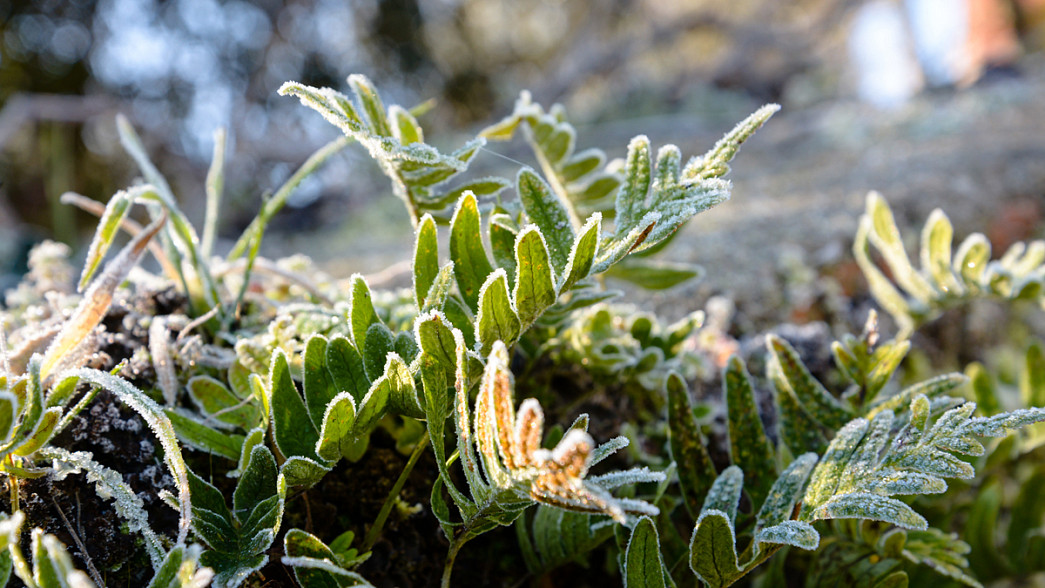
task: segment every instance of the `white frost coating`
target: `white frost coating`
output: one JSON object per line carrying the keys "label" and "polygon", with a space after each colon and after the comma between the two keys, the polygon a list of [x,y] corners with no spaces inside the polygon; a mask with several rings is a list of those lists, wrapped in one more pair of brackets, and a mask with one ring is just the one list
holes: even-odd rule
{"label": "white frost coating", "polygon": [[159,568],[164,558],[163,544],[149,524],[148,515],[144,508],[144,503],[124,481],[121,474],[94,461],[90,452],[70,452],[64,449],[55,447],[46,447],[37,452],[40,457],[53,460],[53,471],[51,475],[54,480],[61,480],[70,474],[76,474],[86,471],[88,481],[95,484],[96,493],[103,499],[114,499],[116,512],[128,522],[130,532],[141,532],[146,541],[146,545],[154,571]]}
{"label": "white frost coating", "polygon": [[356,584],[345,585],[351,587],[371,587],[372,585],[357,573],[341,568],[327,559],[320,559],[308,557],[299,557],[283,556],[280,561],[286,566],[320,570],[345,578],[353,580]]}
{"label": "white frost coating", "polygon": [[809,524],[802,522],[789,520],[774,526],[758,530],[755,539],[757,543],[768,543],[792,545],[805,550],[815,550],[819,544],[820,537],[817,531]]}
{"label": "white frost coating", "polygon": [[190,529],[192,517],[188,473],[172,424],[159,405],[127,381],[102,371],[86,368],[81,368],[64,373],[60,379],[75,377],[99,385],[113,393],[125,404],[137,412],[148,425],[159,440],[164,449],[164,460],[172,474],[179,491],[178,499],[180,513],[179,530],[176,543],[184,543]]}
{"label": "white frost coating", "polygon": [[650,470],[648,467],[643,466],[596,476],[591,476],[587,478],[588,482],[609,490],[615,489],[622,486],[636,483],[659,482],[665,481],[666,477],[664,473]]}

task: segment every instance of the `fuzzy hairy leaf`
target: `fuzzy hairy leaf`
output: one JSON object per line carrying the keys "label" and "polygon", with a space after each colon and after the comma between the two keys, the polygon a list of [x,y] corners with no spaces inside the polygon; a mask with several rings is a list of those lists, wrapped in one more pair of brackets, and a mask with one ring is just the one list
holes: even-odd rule
{"label": "fuzzy hairy leaf", "polygon": [[695,420],[690,402],[688,389],[684,381],[679,375],[671,373],[665,383],[668,400],[668,423],[670,431],[670,443],[672,459],[677,463],[680,486],[685,505],[692,516],[697,517],[711,486],[711,482],[717,475]]}
{"label": "fuzzy hairy leaf", "polygon": [[494,269],[490,262],[482,242],[480,230],[480,217],[475,196],[466,192],[457,205],[451,224],[450,245],[450,256],[453,263],[453,269],[460,293],[472,312],[477,312],[480,290]]}
{"label": "fuzzy hairy leaf", "polygon": [[662,560],[659,537],[653,521],[648,517],[642,517],[634,527],[624,555],[624,587],[629,588],[662,588],[667,585],[665,580],[664,565]]}
{"label": "fuzzy hairy leaf", "polygon": [[777,473],[774,449],[765,434],[754,397],[752,386],[744,364],[739,357],[733,356],[728,362],[723,379],[726,400],[732,463],[738,466],[745,474],[745,482],[744,486],[755,505],[762,505],[770,491]]}
{"label": "fuzzy hairy leaf", "polygon": [[[520,233],[515,244],[515,252],[517,277],[512,294],[522,329],[528,328],[550,306],[555,303],[557,295],[551,264],[549,262],[549,252],[541,232],[537,227],[530,227]],[[512,341],[512,339],[501,337],[505,341]]]}
{"label": "fuzzy hairy leaf", "polygon": [[690,542],[689,559],[690,568],[704,583],[713,588],[729,586],[742,576],[743,572],[739,565],[735,544],[734,529],[729,515],[716,509],[702,512],[697,522]]}
{"label": "fuzzy hairy leaf", "polygon": [[536,225],[547,244],[549,255],[556,274],[562,276],[567,265],[570,253],[574,242],[575,234],[569,211],[543,180],[533,170],[525,168],[519,172],[517,179],[517,187],[522,205],[530,221]]}
{"label": "fuzzy hairy leaf", "polygon": [[518,315],[513,307],[508,290],[507,277],[504,271],[499,269],[488,276],[480,291],[478,314],[476,319],[477,335],[480,346],[479,352],[484,355],[490,353],[495,342],[500,341],[514,342],[519,336],[522,330],[522,324]]}

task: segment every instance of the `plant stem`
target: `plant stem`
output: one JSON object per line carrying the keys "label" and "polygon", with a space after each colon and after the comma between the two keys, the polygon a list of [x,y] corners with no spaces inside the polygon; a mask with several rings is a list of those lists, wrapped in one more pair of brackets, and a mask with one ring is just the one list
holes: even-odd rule
{"label": "plant stem", "polygon": [[448,552],[441,582],[441,588],[448,588],[451,586],[450,581],[455,560],[458,553],[463,546],[467,541],[468,534],[462,534],[451,542]]}
{"label": "plant stem", "polygon": [[376,542],[395,502],[405,483],[428,443],[430,434],[426,431],[416,445],[414,450],[399,477],[394,484],[382,506],[374,523],[368,531],[363,544],[362,553],[370,550]]}

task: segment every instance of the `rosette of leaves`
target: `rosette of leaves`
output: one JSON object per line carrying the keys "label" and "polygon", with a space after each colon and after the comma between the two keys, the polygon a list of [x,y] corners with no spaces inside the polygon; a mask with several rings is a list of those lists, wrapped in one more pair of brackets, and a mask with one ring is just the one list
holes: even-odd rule
{"label": "rosette of leaves", "polygon": [[200,557],[200,563],[214,570],[213,586],[220,588],[234,588],[268,562],[267,551],[272,544],[281,524],[286,497],[287,481],[277,467],[276,460],[270,451],[262,445],[256,445],[251,450],[248,462],[241,475],[232,496],[232,510],[228,507],[224,495],[217,488],[190,471],[188,477],[191,490],[192,525],[193,533],[209,547]]}
{"label": "rosette of leaves", "polygon": [[417,370],[415,359],[420,352],[412,332],[404,332],[394,336],[375,313],[366,281],[359,277],[353,280],[352,306],[348,319],[352,339],[338,335],[329,339],[316,334],[307,341],[302,357],[302,393],[297,392],[286,355],[279,348],[273,353],[267,387],[272,413],[273,441],[286,460],[282,466],[290,484],[312,486],[342,457],[356,461],[366,449],[369,435],[387,411],[417,419],[425,416],[423,392],[419,395],[414,375]]}
{"label": "rosette of leaves", "polygon": [[[455,555],[466,542],[499,525],[511,525],[529,506],[539,503],[574,512],[604,515],[617,522],[625,522],[629,514],[657,514],[657,508],[640,500],[613,497],[609,491],[624,485],[663,481],[664,474],[641,468],[588,477],[589,469],[618,449],[627,445],[626,439],[618,438],[598,447],[586,431],[587,417],[581,417],[552,450],[542,448],[543,413],[537,400],[527,400],[515,411],[513,396],[513,378],[508,366],[507,348],[499,341],[495,343],[484,368],[473,413],[468,406],[468,373],[470,360],[460,332],[455,329],[449,333],[455,351],[454,414],[458,452],[467,485],[467,494],[458,489],[450,473],[446,458],[443,423],[449,414],[447,358],[427,349],[425,343],[429,338],[422,339],[422,376],[432,394],[427,401],[429,430],[441,474],[432,494],[433,510],[451,543],[442,585],[448,585]],[[459,514],[459,520],[453,520],[443,492],[448,493]]]}
{"label": "rosette of leaves", "polygon": [[[608,163],[605,153],[599,149],[587,149],[576,153],[577,130],[567,121],[564,107],[557,103],[547,110],[533,102],[528,92],[523,92],[517,101],[513,114],[483,130],[481,136],[496,140],[508,140],[521,128],[551,189],[565,205],[574,226],[579,226],[579,219],[597,213],[607,219],[616,218],[616,234],[624,235],[638,227],[648,227],[635,209],[621,205],[620,198],[633,201],[638,192],[644,196],[650,180],[650,141],[644,136],[635,137],[629,145],[626,161],[615,160]],[[728,163],[736,154],[740,146],[780,108],[771,103],[763,107],[739,124],[703,156],[691,158],[680,172],[681,154],[675,145],[665,145],[657,154],[657,174],[653,176],[653,191],[664,196],[654,196],[654,202],[670,200],[680,203],[687,197],[678,198],[683,193],[705,192],[709,194],[730,189],[716,180],[730,171]],[[644,251],[611,269],[607,274],[652,289],[667,288],[700,276],[703,270],[698,266],[650,259],[649,256],[664,249],[674,237],[675,230],[693,214],[686,214],[680,223],[674,220],[675,211],[665,207],[661,210],[660,227],[670,226],[663,239],[656,239],[643,247]]]}
{"label": "rosette of leaves", "polygon": [[[1031,300],[1045,308],[1045,241],[1015,242],[999,259],[991,260],[991,246],[984,234],[976,233],[966,238],[956,250],[952,250],[953,227],[945,214],[938,208],[931,213],[922,230],[920,242],[920,268],[915,268],[907,254],[903,239],[887,203],[877,192],[870,192],[853,246],[854,255],[869,284],[871,292],[880,305],[890,313],[899,326],[902,336],[907,336],[918,326],[939,316],[944,310],[978,297],[990,297],[1008,300]],[[871,258],[871,246],[878,252],[888,268],[891,278],[886,277]]]}
{"label": "rosette of leaves", "polygon": [[662,391],[669,372],[676,372],[688,378],[694,377],[702,361],[697,355],[683,348],[683,343],[703,324],[704,312],[697,311],[669,325],[662,324],[655,316],[626,305],[602,304],[574,313],[566,324],[539,348],[540,353],[550,356],[556,364],[583,365],[590,374],[611,381],[633,382],[649,393]]}
{"label": "rosette of leaves", "polygon": [[443,154],[425,142],[424,133],[415,116],[398,105],[385,108],[378,92],[364,75],[354,74],[347,79],[357,101],[329,88],[316,88],[289,81],[279,89],[279,94],[295,96],[341,130],[348,137],[365,147],[391,181],[396,195],[405,203],[415,227],[424,213],[439,213],[458,200],[466,190],[481,196],[497,194],[509,185],[506,179],[490,177],[459,184],[454,188],[442,187],[464,171],[486,141],[478,137],[450,154]]}

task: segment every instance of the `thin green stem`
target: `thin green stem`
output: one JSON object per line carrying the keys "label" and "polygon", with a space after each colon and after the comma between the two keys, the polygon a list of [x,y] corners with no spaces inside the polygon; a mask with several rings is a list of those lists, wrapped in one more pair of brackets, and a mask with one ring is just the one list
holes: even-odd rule
{"label": "thin green stem", "polygon": [[374,523],[368,531],[363,544],[363,552],[369,551],[377,541],[394,504],[414,467],[427,446],[430,437],[427,430],[416,445],[414,450],[399,477],[394,484],[382,506]]}
{"label": "thin green stem", "polygon": [[461,534],[451,542],[444,567],[441,583],[441,588],[449,588],[451,585],[450,581],[452,576],[453,566],[458,553],[463,546],[471,537],[467,534]]}
{"label": "thin green stem", "polygon": [[311,174],[328,159],[349,144],[353,139],[346,137],[341,137],[323,146],[309,157],[306,161],[279,189],[273,196],[264,203],[258,215],[244,231],[227,257],[230,262],[243,255],[255,237],[255,233],[263,232],[264,228],[275,214],[284,207],[289,197],[303,180]]}

